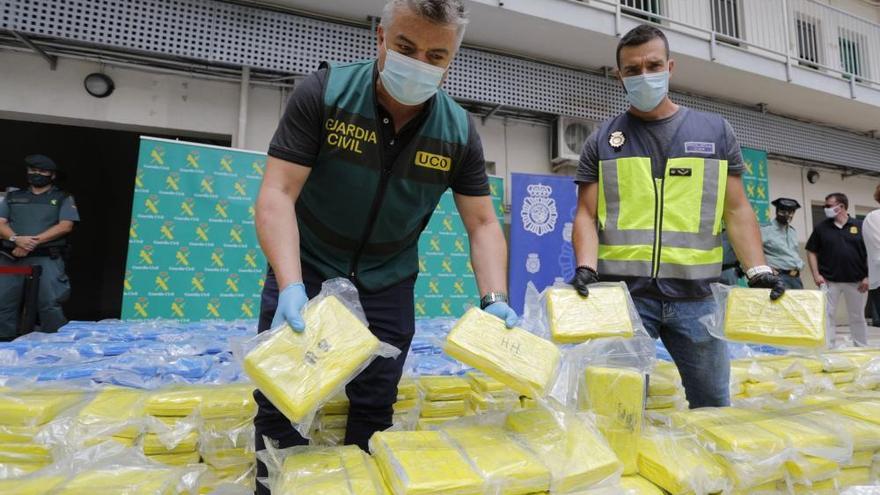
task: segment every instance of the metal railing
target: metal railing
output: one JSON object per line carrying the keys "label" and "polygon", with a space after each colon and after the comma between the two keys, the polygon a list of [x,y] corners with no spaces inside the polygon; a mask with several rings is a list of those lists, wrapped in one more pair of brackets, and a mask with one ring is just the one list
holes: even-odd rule
{"label": "metal railing", "polygon": [[[721,43],[785,62],[789,81],[791,77],[790,68],[795,65],[831,74],[849,82],[853,97],[856,84],[876,87],[880,87],[880,23],[813,0],[571,0],[605,10],[613,10],[618,18],[616,34],[620,35],[620,20],[623,15],[657,23],[668,28],[693,34],[709,41],[713,60],[716,46]],[[866,6],[876,19],[880,14]]]}

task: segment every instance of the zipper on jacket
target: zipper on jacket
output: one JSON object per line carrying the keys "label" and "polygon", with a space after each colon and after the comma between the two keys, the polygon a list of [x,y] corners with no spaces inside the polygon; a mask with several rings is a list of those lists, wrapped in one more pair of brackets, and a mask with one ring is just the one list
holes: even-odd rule
{"label": "zipper on jacket", "polygon": [[663,179],[654,179],[655,203],[655,207],[654,244],[652,252],[652,278],[657,278],[659,273],[662,227],[662,222],[664,195],[664,184]]}

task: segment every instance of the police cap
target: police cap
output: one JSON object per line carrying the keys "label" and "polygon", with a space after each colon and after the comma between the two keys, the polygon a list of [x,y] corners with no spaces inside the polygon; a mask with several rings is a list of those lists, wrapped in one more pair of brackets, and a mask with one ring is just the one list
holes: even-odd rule
{"label": "police cap", "polygon": [[802,206],[795,200],[790,198],[779,197],[770,203],[778,209],[783,210],[793,211],[798,209]]}
{"label": "police cap", "polygon": [[57,166],[53,160],[47,156],[38,154],[26,156],[24,160],[27,167],[45,170],[54,172],[57,171]]}

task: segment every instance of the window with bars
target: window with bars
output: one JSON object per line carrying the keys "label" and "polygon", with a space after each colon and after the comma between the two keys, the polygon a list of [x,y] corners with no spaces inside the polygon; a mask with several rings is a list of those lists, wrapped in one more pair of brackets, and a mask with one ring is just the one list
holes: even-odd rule
{"label": "window with bars", "polygon": [[798,57],[801,61],[802,65],[812,66],[812,64],[821,64],[821,60],[819,20],[802,14],[795,15],[795,24],[798,52]]}
{"label": "window with bars", "polygon": [[860,34],[841,28],[838,34],[838,40],[840,56],[840,67],[843,72],[859,77],[866,74],[864,46],[865,48],[865,37]]}
{"label": "window with bars", "polygon": [[640,18],[644,19],[650,22],[660,23],[661,19],[660,19],[649,14],[662,15],[661,6],[661,0],[620,0],[621,5],[625,7],[624,11],[628,14]]}
{"label": "window with bars", "polygon": [[740,0],[712,0],[711,4],[712,8],[713,30],[718,34],[735,39],[741,39],[740,18]]}

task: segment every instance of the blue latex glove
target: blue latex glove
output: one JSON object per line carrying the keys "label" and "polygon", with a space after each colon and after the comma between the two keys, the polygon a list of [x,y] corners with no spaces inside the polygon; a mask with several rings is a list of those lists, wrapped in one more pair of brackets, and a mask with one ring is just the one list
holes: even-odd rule
{"label": "blue latex glove", "polygon": [[511,329],[517,322],[519,317],[513,309],[507,304],[503,302],[496,302],[483,309],[487,312],[505,321],[506,327]]}
{"label": "blue latex glove", "polygon": [[295,332],[303,332],[305,328],[305,324],[302,314],[302,309],[308,301],[308,297],[303,283],[292,283],[285,287],[279,295],[277,308],[273,318],[271,328],[276,328],[284,323],[288,323]]}

